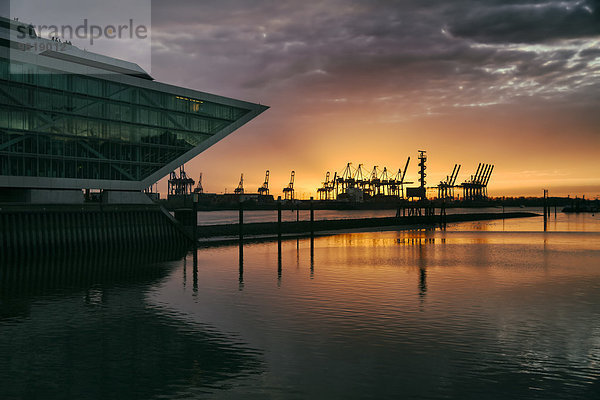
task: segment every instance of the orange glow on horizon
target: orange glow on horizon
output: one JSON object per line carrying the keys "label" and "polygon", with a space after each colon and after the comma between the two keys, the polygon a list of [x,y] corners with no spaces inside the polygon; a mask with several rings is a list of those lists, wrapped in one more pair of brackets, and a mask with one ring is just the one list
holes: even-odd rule
{"label": "orange glow on horizon", "polygon": [[[378,117],[384,117],[374,106],[371,114],[365,110],[357,115],[354,107],[340,108],[336,105],[331,109],[309,110],[307,116],[286,118],[288,113],[274,106],[254,121],[210,148],[186,165],[186,171],[194,180],[202,172],[205,192],[218,193],[232,193],[238,182],[240,173],[244,173],[246,193],[255,193],[263,183],[265,170],[271,170],[269,190],[276,198],[288,184],[291,170],[296,171],[296,197],[302,199],[317,198],[317,189],[322,185],[327,171],[340,173],[349,161],[355,167],[361,162],[368,174],[375,164],[381,169],[386,166],[391,175],[404,166],[408,156],[412,157],[405,181],[417,182],[417,149],[427,149],[427,186],[432,187],[451,174],[454,164],[462,164],[457,182],[461,183],[475,172],[479,162],[495,165],[488,189],[490,196],[541,196],[542,189],[548,188],[551,196],[585,196],[591,199],[600,196],[600,160],[597,156],[600,141],[593,131],[583,125],[579,126],[572,116],[559,114],[548,115],[542,120],[540,115],[525,115],[516,110],[511,110],[515,118],[506,118],[506,110],[483,109],[447,115],[415,118],[405,121],[391,123],[378,121]],[[587,143],[570,142],[565,134],[569,129],[576,130],[588,137]],[[159,184],[159,191],[166,194],[166,178]]]}

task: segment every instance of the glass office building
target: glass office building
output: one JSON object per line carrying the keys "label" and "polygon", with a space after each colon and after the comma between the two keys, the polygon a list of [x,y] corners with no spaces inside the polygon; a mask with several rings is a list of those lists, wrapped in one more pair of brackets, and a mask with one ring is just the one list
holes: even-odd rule
{"label": "glass office building", "polygon": [[255,104],[155,82],[145,71],[135,64],[81,50],[69,44],[55,46],[56,42],[37,37],[32,29],[27,39],[47,46],[24,48],[10,33],[23,23],[1,18],[0,23],[0,188],[95,189],[141,191],[264,111],[267,107]]}

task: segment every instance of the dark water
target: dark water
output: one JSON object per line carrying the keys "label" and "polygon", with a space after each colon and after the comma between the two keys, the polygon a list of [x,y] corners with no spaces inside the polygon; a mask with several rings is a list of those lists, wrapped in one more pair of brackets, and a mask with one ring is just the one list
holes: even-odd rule
{"label": "dark water", "polygon": [[0,274],[0,399],[107,398],[337,398],[600,399],[600,216],[559,214],[544,230],[541,218],[456,224],[441,230],[354,233],[282,243],[280,253],[277,243],[245,245],[242,260],[237,246],[201,249],[182,258],[177,254],[168,255],[176,261],[154,262],[148,254],[81,257],[68,263],[45,260],[33,265],[2,266]]}

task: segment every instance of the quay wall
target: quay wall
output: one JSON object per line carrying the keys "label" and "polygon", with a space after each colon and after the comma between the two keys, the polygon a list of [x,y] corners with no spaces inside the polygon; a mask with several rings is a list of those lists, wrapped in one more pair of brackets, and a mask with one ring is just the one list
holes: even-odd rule
{"label": "quay wall", "polygon": [[99,249],[110,251],[138,248],[171,248],[175,246],[189,246],[193,239],[175,219],[157,205],[93,205],[0,205],[0,260],[13,256],[22,257],[52,255],[67,255],[71,253],[90,253]]}

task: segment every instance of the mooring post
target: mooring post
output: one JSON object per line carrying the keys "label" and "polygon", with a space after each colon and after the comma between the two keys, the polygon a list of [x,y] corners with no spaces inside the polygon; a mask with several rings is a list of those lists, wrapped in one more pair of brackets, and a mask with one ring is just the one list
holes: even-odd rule
{"label": "mooring post", "polygon": [[297,207],[297,211],[296,209],[297,213],[296,212],[297,216],[296,214],[297,219],[297,222],[301,221],[300,220],[299,213],[300,209],[300,205],[298,202]]}
{"label": "mooring post", "polygon": [[310,197],[310,229],[311,237],[315,236],[314,235],[314,210],[313,197]]}
{"label": "mooring post", "polygon": [[278,240],[281,241],[282,220],[281,201],[281,196],[278,196],[277,203],[277,228]]}
{"label": "mooring post", "polygon": [[192,227],[194,243],[194,249],[196,249],[198,240],[197,230],[198,220],[197,222],[198,216],[198,212],[197,208],[198,200],[198,194],[194,192],[193,197],[193,203],[192,207],[193,219],[193,227]]}
{"label": "mooring post", "polygon": [[240,200],[239,205],[239,239],[240,243],[243,242],[243,204],[242,200]]}

